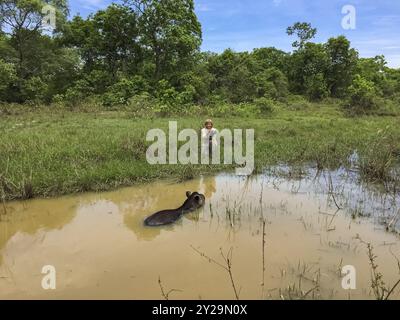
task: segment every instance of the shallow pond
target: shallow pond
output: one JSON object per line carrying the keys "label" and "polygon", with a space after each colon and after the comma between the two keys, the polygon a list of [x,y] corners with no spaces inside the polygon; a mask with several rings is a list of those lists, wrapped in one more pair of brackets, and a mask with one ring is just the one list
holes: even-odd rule
{"label": "shallow pond", "polygon": [[[172,299],[235,299],[235,294],[224,257],[229,256],[234,285],[239,299],[375,299],[371,287],[371,270],[366,243],[372,243],[378,269],[389,289],[400,279],[400,239],[396,233],[387,231],[386,227],[395,230],[398,199],[361,186],[341,172],[333,172],[298,180],[277,179],[270,175],[255,176],[248,179],[224,174],[181,183],[160,182],[103,193],[91,193],[52,199],[42,199],[7,203],[7,213],[0,215],[0,299],[162,299],[162,289]],[[143,227],[144,218],[159,210],[178,207],[182,204],[187,190],[204,192],[207,200],[204,209],[186,216],[174,225],[160,228]],[[342,285],[341,267],[352,264],[356,270],[356,290],[343,290]],[[44,290],[41,285],[44,276],[41,272],[44,265],[53,265],[56,270],[56,290]],[[400,299],[398,287],[390,298]]]}

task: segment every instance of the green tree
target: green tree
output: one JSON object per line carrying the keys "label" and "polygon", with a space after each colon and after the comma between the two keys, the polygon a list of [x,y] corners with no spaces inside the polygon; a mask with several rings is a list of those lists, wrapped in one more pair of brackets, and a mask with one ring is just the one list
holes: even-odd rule
{"label": "green tree", "polygon": [[347,88],[351,85],[357,65],[358,57],[358,52],[350,47],[350,41],[344,36],[340,36],[336,38],[330,38],[325,46],[327,52],[329,57],[329,63],[327,77],[328,88],[332,96],[337,97],[345,97],[347,94]]}
{"label": "green tree", "polygon": [[6,100],[6,96],[5,95],[7,92],[9,87],[16,79],[16,74],[15,67],[12,63],[8,63],[0,59],[0,99],[2,100]]}
{"label": "green tree", "polygon": [[294,24],[294,25],[287,28],[287,34],[290,36],[295,35],[299,38],[292,45],[293,47],[302,49],[307,42],[315,37],[317,33],[317,29],[312,27],[310,23],[302,22],[304,23],[298,22]]}
{"label": "green tree", "polygon": [[396,70],[391,69],[387,67],[387,63],[385,58],[382,54],[373,58],[362,58],[358,60],[357,65],[356,73],[360,75],[367,80],[373,82],[376,88],[379,95],[387,97],[391,97],[400,91],[400,83],[398,77],[396,80]]}
{"label": "green tree", "polygon": [[[55,9],[56,27],[52,32],[58,32],[65,21],[68,14],[68,8],[66,0],[0,0],[0,25],[2,32],[2,36],[0,48],[0,57],[6,61],[14,64],[16,78],[13,82],[13,86],[7,95],[6,101],[23,102],[27,100],[44,100],[49,101],[51,96],[60,88],[56,88],[60,83],[55,80],[59,75],[66,72],[68,68],[70,71],[76,68],[78,60],[70,61],[75,65],[72,67],[67,67],[63,62],[64,55],[69,55],[69,52],[60,52],[52,37],[48,35],[50,30],[46,30],[45,17],[48,13],[45,9],[45,5],[50,5]],[[69,77],[62,77],[64,82]]]}
{"label": "green tree", "polygon": [[349,108],[354,110],[358,112],[366,112],[376,107],[376,90],[373,82],[366,79],[359,75],[356,75],[353,80],[351,85],[349,88]]}
{"label": "green tree", "polygon": [[212,93],[223,97],[231,102],[236,103],[251,101],[256,97],[256,93],[257,87],[255,83],[254,72],[256,68],[254,61],[249,53],[237,53],[230,49],[226,49],[222,54],[211,56],[209,63],[209,70],[213,77],[211,87]]}
{"label": "green tree", "polygon": [[391,69],[386,67],[385,69],[387,84],[383,89],[383,93],[387,96],[390,96],[397,97],[398,101],[400,101],[400,69]]}
{"label": "green tree", "polygon": [[196,61],[191,69],[181,75],[178,87],[183,88],[190,86],[192,86],[194,90],[194,94],[193,96],[194,102],[202,104],[208,104],[211,92],[211,85],[214,79],[213,75],[209,71],[209,61],[213,55],[213,54],[206,52],[202,53],[198,53],[195,57]]}
{"label": "green tree", "polygon": [[309,98],[314,99],[319,99],[324,97],[328,94],[326,76],[329,66],[329,57],[323,44],[308,43],[303,46],[305,47],[299,49],[292,54],[290,61],[289,73],[290,87],[292,91],[298,94],[303,94],[308,95]]}
{"label": "green tree", "polygon": [[65,46],[72,46],[77,47],[85,63],[85,71],[88,73],[96,69],[106,70],[113,81],[117,79],[118,73],[127,74],[137,73],[142,59],[142,52],[139,40],[138,18],[136,14],[124,6],[113,4],[106,9],[98,11],[96,14],[90,16],[85,20],[78,16],[74,17],[73,20],[66,25],[63,35],[59,39],[60,43]]}
{"label": "green tree", "polygon": [[201,26],[195,13],[193,0],[126,0],[125,5],[135,12],[139,17],[142,44],[149,50],[147,54],[151,57],[151,61],[153,68],[153,80],[156,84],[160,79],[165,79],[174,85],[178,84],[180,75],[191,69],[195,60],[194,58],[200,47],[202,40],[202,35]]}
{"label": "green tree", "polygon": [[68,15],[68,6],[66,0],[0,0],[0,27],[4,33],[11,35],[14,39],[14,47],[18,53],[18,58],[20,66],[24,61],[27,44],[30,40],[30,45],[34,45],[31,40],[44,29],[44,18],[47,13],[43,11],[44,6],[49,5],[54,7],[56,15],[56,23],[59,28]]}
{"label": "green tree", "polygon": [[67,0],[0,0],[0,27],[5,27],[13,32],[23,29],[36,30],[41,30],[44,26],[44,18],[47,14],[46,10],[44,10],[46,5],[50,5],[54,8],[56,16],[56,27],[61,27],[69,13],[68,3]]}
{"label": "green tree", "polygon": [[329,95],[329,93],[325,79],[325,75],[322,73],[316,73],[318,74],[313,74],[306,79],[306,95],[312,100],[319,100],[325,98]]}
{"label": "green tree", "polygon": [[281,70],[275,67],[270,68],[266,69],[259,73],[254,76],[257,92],[257,97],[264,97],[272,99],[277,99],[286,97],[288,93],[288,82],[286,77]]}
{"label": "green tree", "polygon": [[253,58],[256,62],[258,67],[263,70],[270,68],[276,68],[280,70],[285,73],[287,70],[288,61],[290,56],[289,54],[281,50],[277,49],[273,47],[265,48],[254,49],[252,54]]}

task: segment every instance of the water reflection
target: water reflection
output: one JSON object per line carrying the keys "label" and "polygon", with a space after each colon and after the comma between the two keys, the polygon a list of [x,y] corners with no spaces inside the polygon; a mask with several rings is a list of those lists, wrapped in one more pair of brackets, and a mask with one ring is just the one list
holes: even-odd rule
{"label": "water reflection", "polygon": [[216,184],[216,178],[214,177],[201,177],[199,181],[199,186],[198,188],[199,192],[205,195],[206,199],[211,199],[216,192],[217,191]]}
{"label": "water reflection", "polygon": [[67,224],[71,222],[76,215],[76,211],[79,206],[77,202],[76,198],[69,197],[67,198],[61,198],[56,201],[52,200],[36,200],[30,201],[14,202],[7,204],[7,214],[0,215],[0,252],[14,236],[19,233],[31,235],[35,235],[40,230],[45,231],[54,230],[52,229],[60,230]]}
{"label": "water reflection", "polygon": [[[212,197],[216,190],[215,183],[215,176],[198,180],[187,181],[179,184],[174,183],[164,184],[152,184],[151,187],[145,188],[144,192],[137,190],[133,195],[128,206],[125,202],[121,211],[124,217],[124,223],[126,227],[133,231],[139,240],[152,241],[161,234],[165,232],[172,232],[182,227],[183,220],[187,219],[198,222],[201,210],[191,214],[185,215],[183,218],[172,225],[154,228],[143,226],[144,219],[152,214],[161,210],[172,209],[180,207],[186,199],[186,191],[190,191],[207,190],[207,192],[199,191],[206,193],[206,200]],[[142,199],[146,199],[144,203]]]}

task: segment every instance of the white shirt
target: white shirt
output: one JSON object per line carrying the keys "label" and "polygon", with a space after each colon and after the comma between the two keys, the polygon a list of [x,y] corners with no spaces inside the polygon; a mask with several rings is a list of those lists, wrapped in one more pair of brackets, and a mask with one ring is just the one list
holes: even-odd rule
{"label": "white shirt", "polygon": [[213,149],[218,146],[217,140],[218,130],[214,128],[213,128],[209,130],[207,128],[203,128],[201,131],[202,143],[202,148],[208,152],[210,141],[210,137],[211,139],[211,141]]}

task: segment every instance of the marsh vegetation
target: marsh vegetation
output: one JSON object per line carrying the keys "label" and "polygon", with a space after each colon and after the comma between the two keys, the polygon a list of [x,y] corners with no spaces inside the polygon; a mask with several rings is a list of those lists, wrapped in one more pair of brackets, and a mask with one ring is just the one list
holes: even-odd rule
{"label": "marsh vegetation", "polygon": [[[146,134],[149,128],[159,128],[167,132],[168,120],[177,120],[177,118],[137,118],[129,109],[124,111],[105,111],[101,109],[90,112],[73,112],[43,107],[39,109],[15,108],[14,114],[0,117],[0,194],[3,201],[90,191],[101,191],[158,179],[175,178],[183,181],[200,175],[233,169],[228,166],[196,166],[170,165],[150,166],[146,160]],[[335,105],[312,104],[308,109],[295,111],[283,106],[268,116],[260,118],[249,116],[244,123],[241,117],[215,118],[218,129],[229,128],[255,129],[255,166],[258,173],[272,165],[285,164],[295,168],[287,173],[292,177],[301,174],[301,167],[307,165],[322,169],[350,168],[359,172],[362,179],[383,185],[387,190],[395,191],[399,180],[398,167],[400,152],[400,128],[397,117],[385,117],[367,116],[356,118],[349,118]],[[189,116],[179,118],[178,129],[192,128],[199,131],[203,120]]]}

